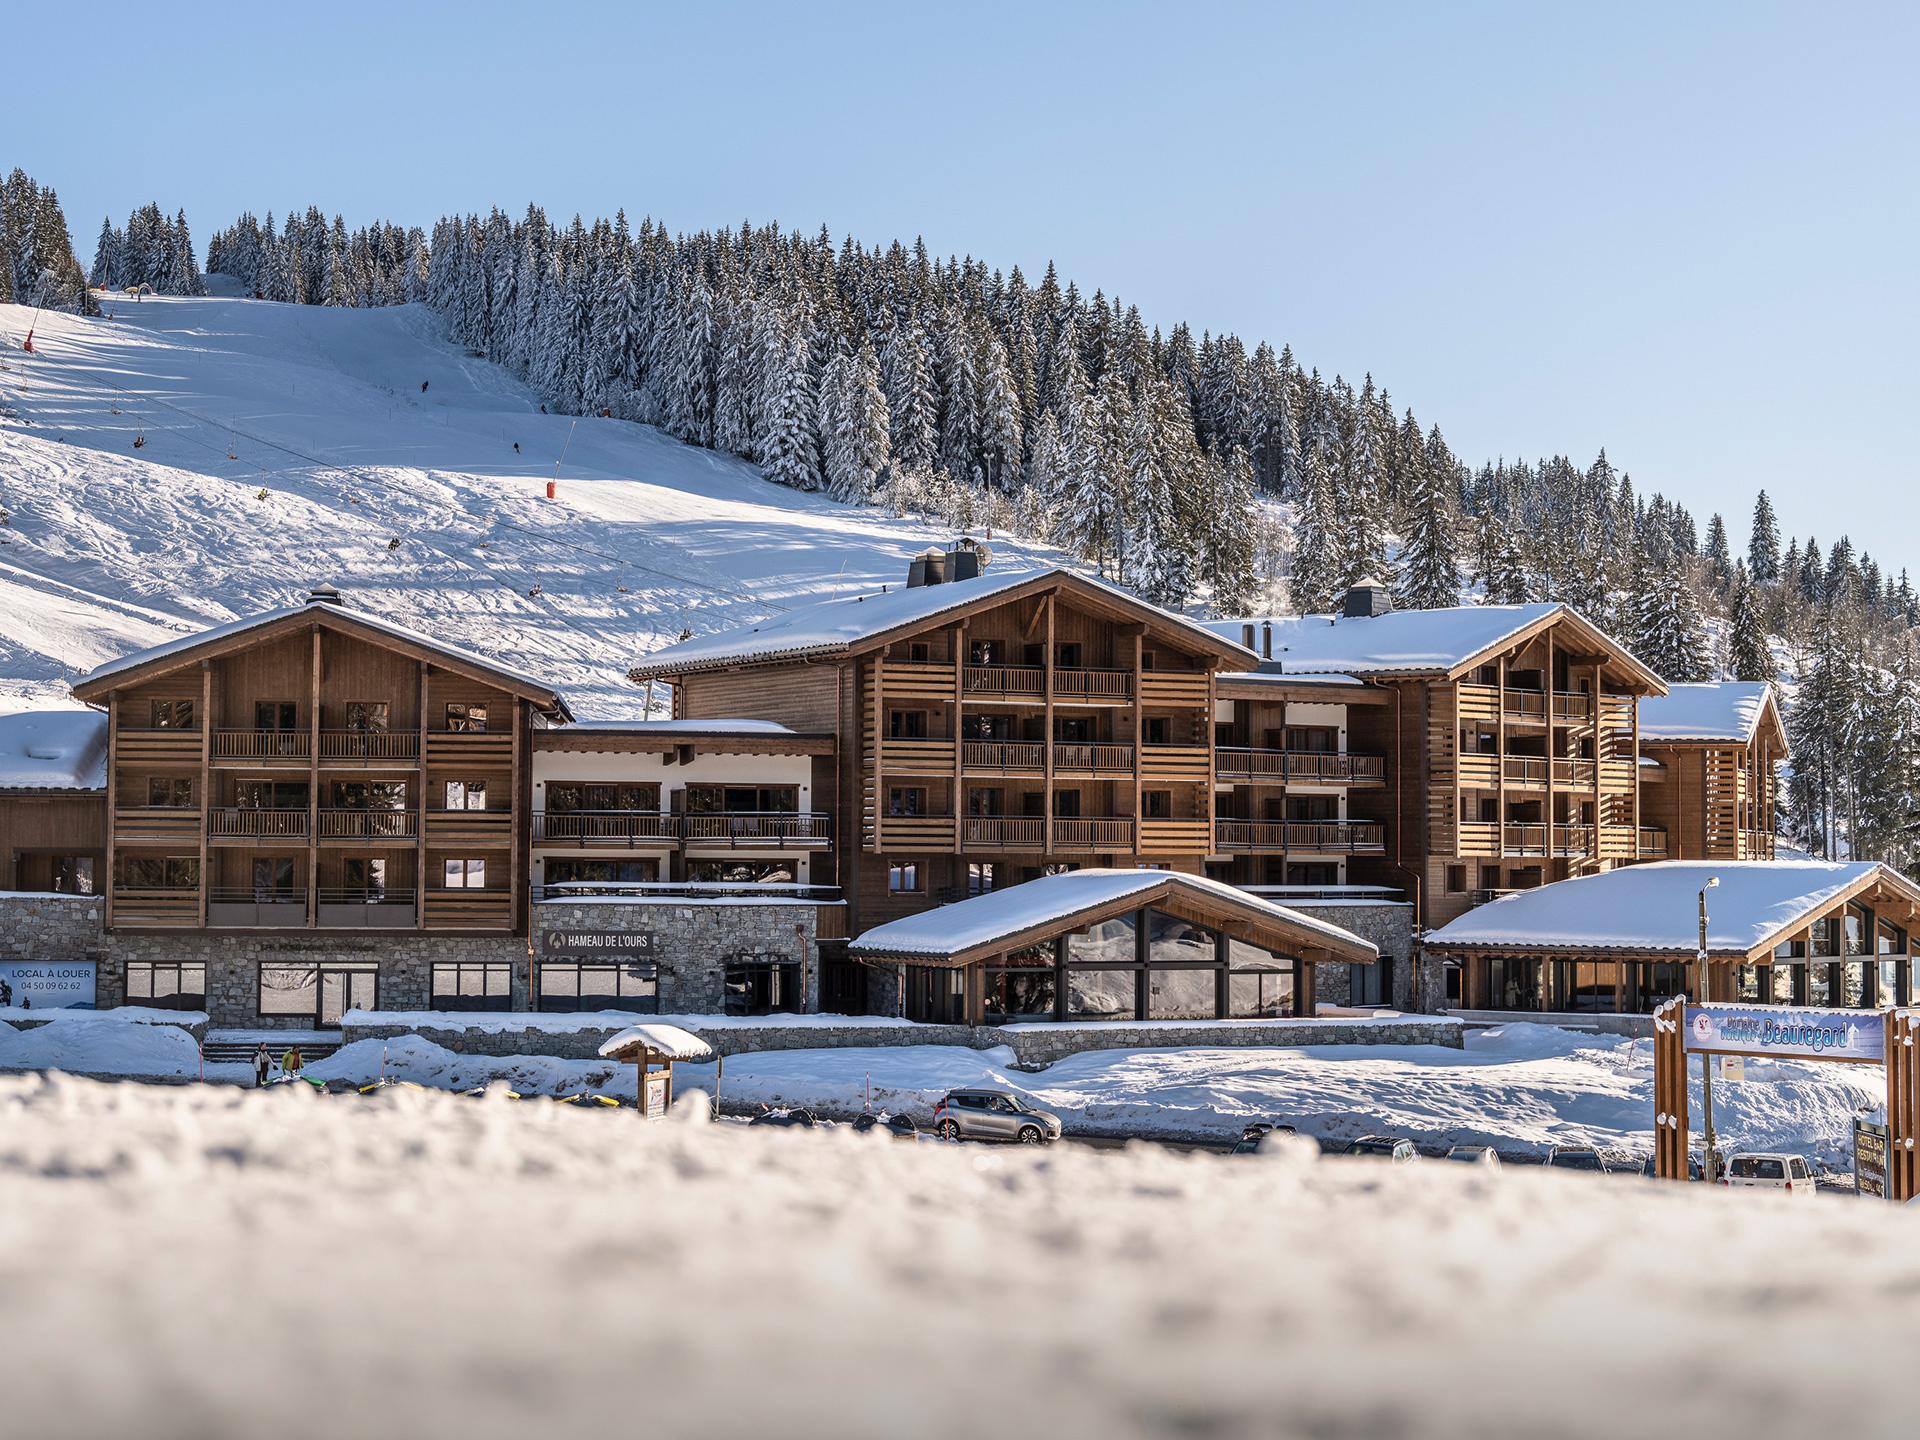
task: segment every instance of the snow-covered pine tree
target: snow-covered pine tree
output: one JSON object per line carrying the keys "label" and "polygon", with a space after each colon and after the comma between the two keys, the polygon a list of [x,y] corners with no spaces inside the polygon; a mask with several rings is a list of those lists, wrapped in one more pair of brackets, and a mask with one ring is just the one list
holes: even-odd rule
{"label": "snow-covered pine tree", "polygon": [[1732,562],[1726,528],[1722,516],[1716,512],[1711,518],[1702,552],[1710,577],[1717,588],[1724,590],[1732,578]]}
{"label": "snow-covered pine tree", "polygon": [[1773,680],[1776,670],[1751,585],[1741,567],[1736,575],[1729,608],[1728,667],[1734,679],[1748,681]]}
{"label": "snow-covered pine tree", "polygon": [[1023,452],[1020,402],[1005,350],[999,339],[988,335],[981,362],[980,413],[980,447],[988,488],[1009,489],[1018,483]]}
{"label": "snow-covered pine tree", "polygon": [[765,425],[763,469],[769,479],[802,491],[820,490],[822,481],[817,435],[818,391],[812,368],[812,351],[805,334],[797,332],[784,334],[768,377],[769,403]]}
{"label": "snow-covered pine tree", "polygon": [[1762,489],[1755,503],[1750,534],[1747,561],[1749,579],[1753,584],[1766,585],[1776,582],[1780,575],[1780,541],[1775,514],[1767,493]]}
{"label": "snow-covered pine tree", "polygon": [[889,411],[893,461],[901,470],[918,475],[929,474],[938,462],[938,414],[928,342],[918,323],[910,319],[895,325],[882,355],[883,382]]}
{"label": "snow-covered pine tree", "polygon": [[1455,520],[1450,500],[1441,484],[1422,467],[1415,473],[1414,489],[1407,501],[1407,516],[1395,585],[1396,602],[1405,609],[1447,608],[1460,602],[1459,562]]}
{"label": "snow-covered pine tree", "polygon": [[1319,455],[1309,450],[1303,457],[1302,495],[1296,503],[1293,553],[1288,586],[1294,609],[1302,614],[1328,612],[1349,577],[1340,516]]}

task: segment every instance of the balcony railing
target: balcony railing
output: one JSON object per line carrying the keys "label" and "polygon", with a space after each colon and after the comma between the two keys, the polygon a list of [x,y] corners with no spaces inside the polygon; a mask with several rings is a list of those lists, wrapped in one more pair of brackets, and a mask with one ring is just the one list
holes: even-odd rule
{"label": "balcony railing", "polygon": [[1054,692],[1056,700],[1125,703],[1133,698],[1133,673],[1129,670],[1097,669],[1070,669],[1056,668],[1054,672]]}
{"label": "balcony railing", "polygon": [[679,817],[684,839],[689,846],[768,847],[823,847],[830,841],[830,816],[817,812],[713,812],[684,814]]}
{"label": "balcony railing", "polygon": [[304,730],[216,729],[212,736],[212,756],[217,759],[238,759],[251,761],[306,760],[311,757],[311,733]]}
{"label": "balcony railing", "polygon": [[1056,852],[1085,851],[1130,851],[1134,848],[1135,822],[1131,817],[1088,818],[1084,817],[1055,817],[1053,847]]}
{"label": "balcony railing", "polygon": [[1503,848],[1508,855],[1581,857],[1592,854],[1593,827],[1589,825],[1558,823],[1550,826],[1543,822],[1507,823],[1503,828]]}
{"label": "balcony railing", "polygon": [[1114,773],[1131,773],[1133,766],[1133,746],[1124,744],[1090,743],[1056,743],[1053,748],[1055,772],[1068,771]]}
{"label": "balcony railing", "polygon": [[1384,779],[1384,756],[1346,752],[1295,751],[1241,747],[1216,747],[1216,777],[1222,780],[1250,780],[1254,782],[1336,784],[1379,782]]}
{"label": "balcony railing", "polygon": [[320,732],[320,755],[323,760],[360,760],[380,762],[415,762],[420,754],[420,737],[418,731],[379,731],[328,729]]}
{"label": "balcony railing", "polygon": [[535,811],[533,818],[533,839],[536,844],[618,845],[671,845],[680,838],[679,816],[662,812],[638,811]]}
{"label": "balcony railing", "polygon": [[1215,846],[1220,853],[1252,852],[1347,853],[1369,853],[1384,850],[1384,825],[1370,821],[1286,821],[1221,818],[1215,824]]}
{"label": "balcony railing", "polygon": [[1038,773],[1044,771],[1046,760],[1046,746],[1039,742],[970,741],[963,741],[962,763],[965,770],[971,772],[1012,773]]}
{"label": "balcony railing", "polygon": [[410,888],[370,887],[322,887],[317,892],[316,922],[320,928],[354,928],[387,929],[412,928],[416,921],[416,891]]}
{"label": "balcony railing", "polygon": [[319,836],[323,839],[411,839],[418,837],[419,817],[414,810],[330,809],[319,810]]}
{"label": "balcony railing", "polygon": [[306,808],[284,808],[225,807],[212,810],[209,817],[209,832],[210,836],[285,840],[304,840],[308,834],[308,812]]}
{"label": "balcony railing", "polygon": [[1036,853],[1045,849],[1045,822],[1043,818],[1027,816],[965,816],[961,823],[961,841],[963,849],[985,850],[997,849]]}
{"label": "balcony railing", "polygon": [[964,671],[965,694],[971,698],[1038,700],[1045,695],[1045,669],[1037,666],[982,666],[968,665]]}

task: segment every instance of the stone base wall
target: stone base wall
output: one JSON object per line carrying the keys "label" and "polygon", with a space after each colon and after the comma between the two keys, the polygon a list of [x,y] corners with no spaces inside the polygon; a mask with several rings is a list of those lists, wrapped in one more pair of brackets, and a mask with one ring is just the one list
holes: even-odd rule
{"label": "stone base wall", "polygon": [[653,931],[659,968],[658,997],[660,1013],[719,1013],[725,1008],[725,972],[729,961],[746,956],[796,963],[802,973],[803,1005],[812,1011],[819,997],[818,910],[813,905],[696,902],[668,897],[655,900],[590,901],[545,901],[533,906],[533,945],[538,956],[551,955],[550,938],[564,932]]}
{"label": "stone base wall", "polygon": [[1023,1068],[1042,1068],[1072,1054],[1105,1049],[1284,1047],[1361,1044],[1370,1045],[1439,1045],[1457,1049],[1463,1046],[1462,1027],[1453,1020],[1422,1018],[1391,1022],[1328,1018],[1283,1022],[1239,1023],[1231,1021],[1196,1022],[1189,1025],[1155,1025],[1037,1026],[1009,1032],[1002,1028],[982,1027],[976,1032],[980,1045],[1009,1044]]}
{"label": "stone base wall", "polygon": [[[1375,944],[1391,970],[1391,994],[1381,996],[1382,1006],[1409,1011],[1426,1011],[1414,963],[1413,907],[1406,902],[1356,903],[1319,903],[1303,901],[1289,904],[1288,908],[1344,929]],[[1316,1001],[1322,1005],[1346,1005],[1352,997],[1353,966],[1338,962],[1316,965]]]}
{"label": "stone base wall", "polygon": [[25,959],[55,961],[79,961],[98,958],[102,942],[105,901],[103,897],[0,892],[0,959]]}

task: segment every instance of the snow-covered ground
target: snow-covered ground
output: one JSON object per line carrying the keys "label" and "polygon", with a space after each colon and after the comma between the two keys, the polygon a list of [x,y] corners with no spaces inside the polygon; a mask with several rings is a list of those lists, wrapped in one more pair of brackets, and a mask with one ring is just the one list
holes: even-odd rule
{"label": "snow-covered ground", "polygon": [[990,1433],[1057,1437],[1532,1437],[1910,1432],[1899,1390],[1920,1283],[1914,1213],[1869,1203],[1799,1206],[1759,1192],[1591,1181],[1542,1171],[1322,1161],[1298,1143],[1244,1159],[1137,1146],[1110,1152],[909,1145],[847,1133],[772,1132],[635,1116],[395,1090],[368,1102],[329,1101],[311,1093],[0,1079],[0,1333],[7,1430],[25,1436],[229,1437],[628,1435],[958,1440]]}
{"label": "snow-covered ground", "polygon": [[[623,675],[639,654],[679,638],[752,622],[803,603],[903,582],[911,554],[953,538],[937,526],[846,507],[768,483],[754,467],[624,421],[549,416],[503,371],[446,343],[437,319],[419,306],[362,311],[217,298],[151,298],[137,305],[110,300],[111,321],[42,314],[30,356],[17,347],[32,312],[0,305],[0,709],[65,698],[65,683],[98,663],[185,632],[298,600],[316,580],[336,582],[353,603],[552,679],[583,716],[638,717],[645,698]],[[1043,553],[995,539],[1002,563],[1027,564]],[[544,498],[558,462],[558,498]]]}
{"label": "snow-covered ground", "polygon": [[[1330,1142],[1379,1131],[1408,1136],[1427,1146],[1487,1142],[1512,1155],[1538,1154],[1552,1144],[1589,1144],[1636,1157],[1651,1152],[1651,1044],[1519,1023],[1468,1033],[1466,1049],[1403,1045],[1088,1051],[1033,1073],[1014,1068],[1012,1051],[943,1046],[859,1047],[736,1054],[723,1067],[687,1063],[675,1069],[678,1088],[715,1092],[729,1108],[799,1104],[843,1114],[866,1106],[911,1114],[926,1123],[939,1096],[954,1086],[992,1085],[1013,1089],[1060,1115],[1070,1134],[1231,1140],[1250,1120],[1278,1120]],[[1716,1127],[1731,1148],[1786,1148],[1850,1167],[1851,1120],[1861,1109],[1884,1103],[1884,1081],[1878,1068],[1749,1060],[1745,1079],[1716,1086]],[[636,1088],[632,1067],[603,1060],[459,1055],[417,1035],[356,1042],[305,1068],[309,1077],[364,1082],[384,1078],[461,1091],[500,1081],[527,1095],[603,1094],[632,1102]],[[0,1069],[42,1068],[111,1075],[186,1078],[198,1073],[197,1049],[187,1033],[162,1025],[115,1022],[112,1011],[74,1016],[31,1031],[0,1032]],[[245,1065],[207,1067],[209,1079],[246,1081]],[[666,1017],[697,1025],[700,1017]]]}

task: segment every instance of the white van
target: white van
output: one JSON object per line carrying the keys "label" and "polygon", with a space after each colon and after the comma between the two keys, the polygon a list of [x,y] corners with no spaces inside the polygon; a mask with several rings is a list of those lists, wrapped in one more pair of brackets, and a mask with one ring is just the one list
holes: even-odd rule
{"label": "white van", "polygon": [[1816,1188],[1812,1169],[1808,1161],[1801,1157],[1782,1153],[1742,1152],[1729,1157],[1721,1183],[1736,1188],[1755,1188],[1781,1190],[1791,1195],[1812,1198]]}

